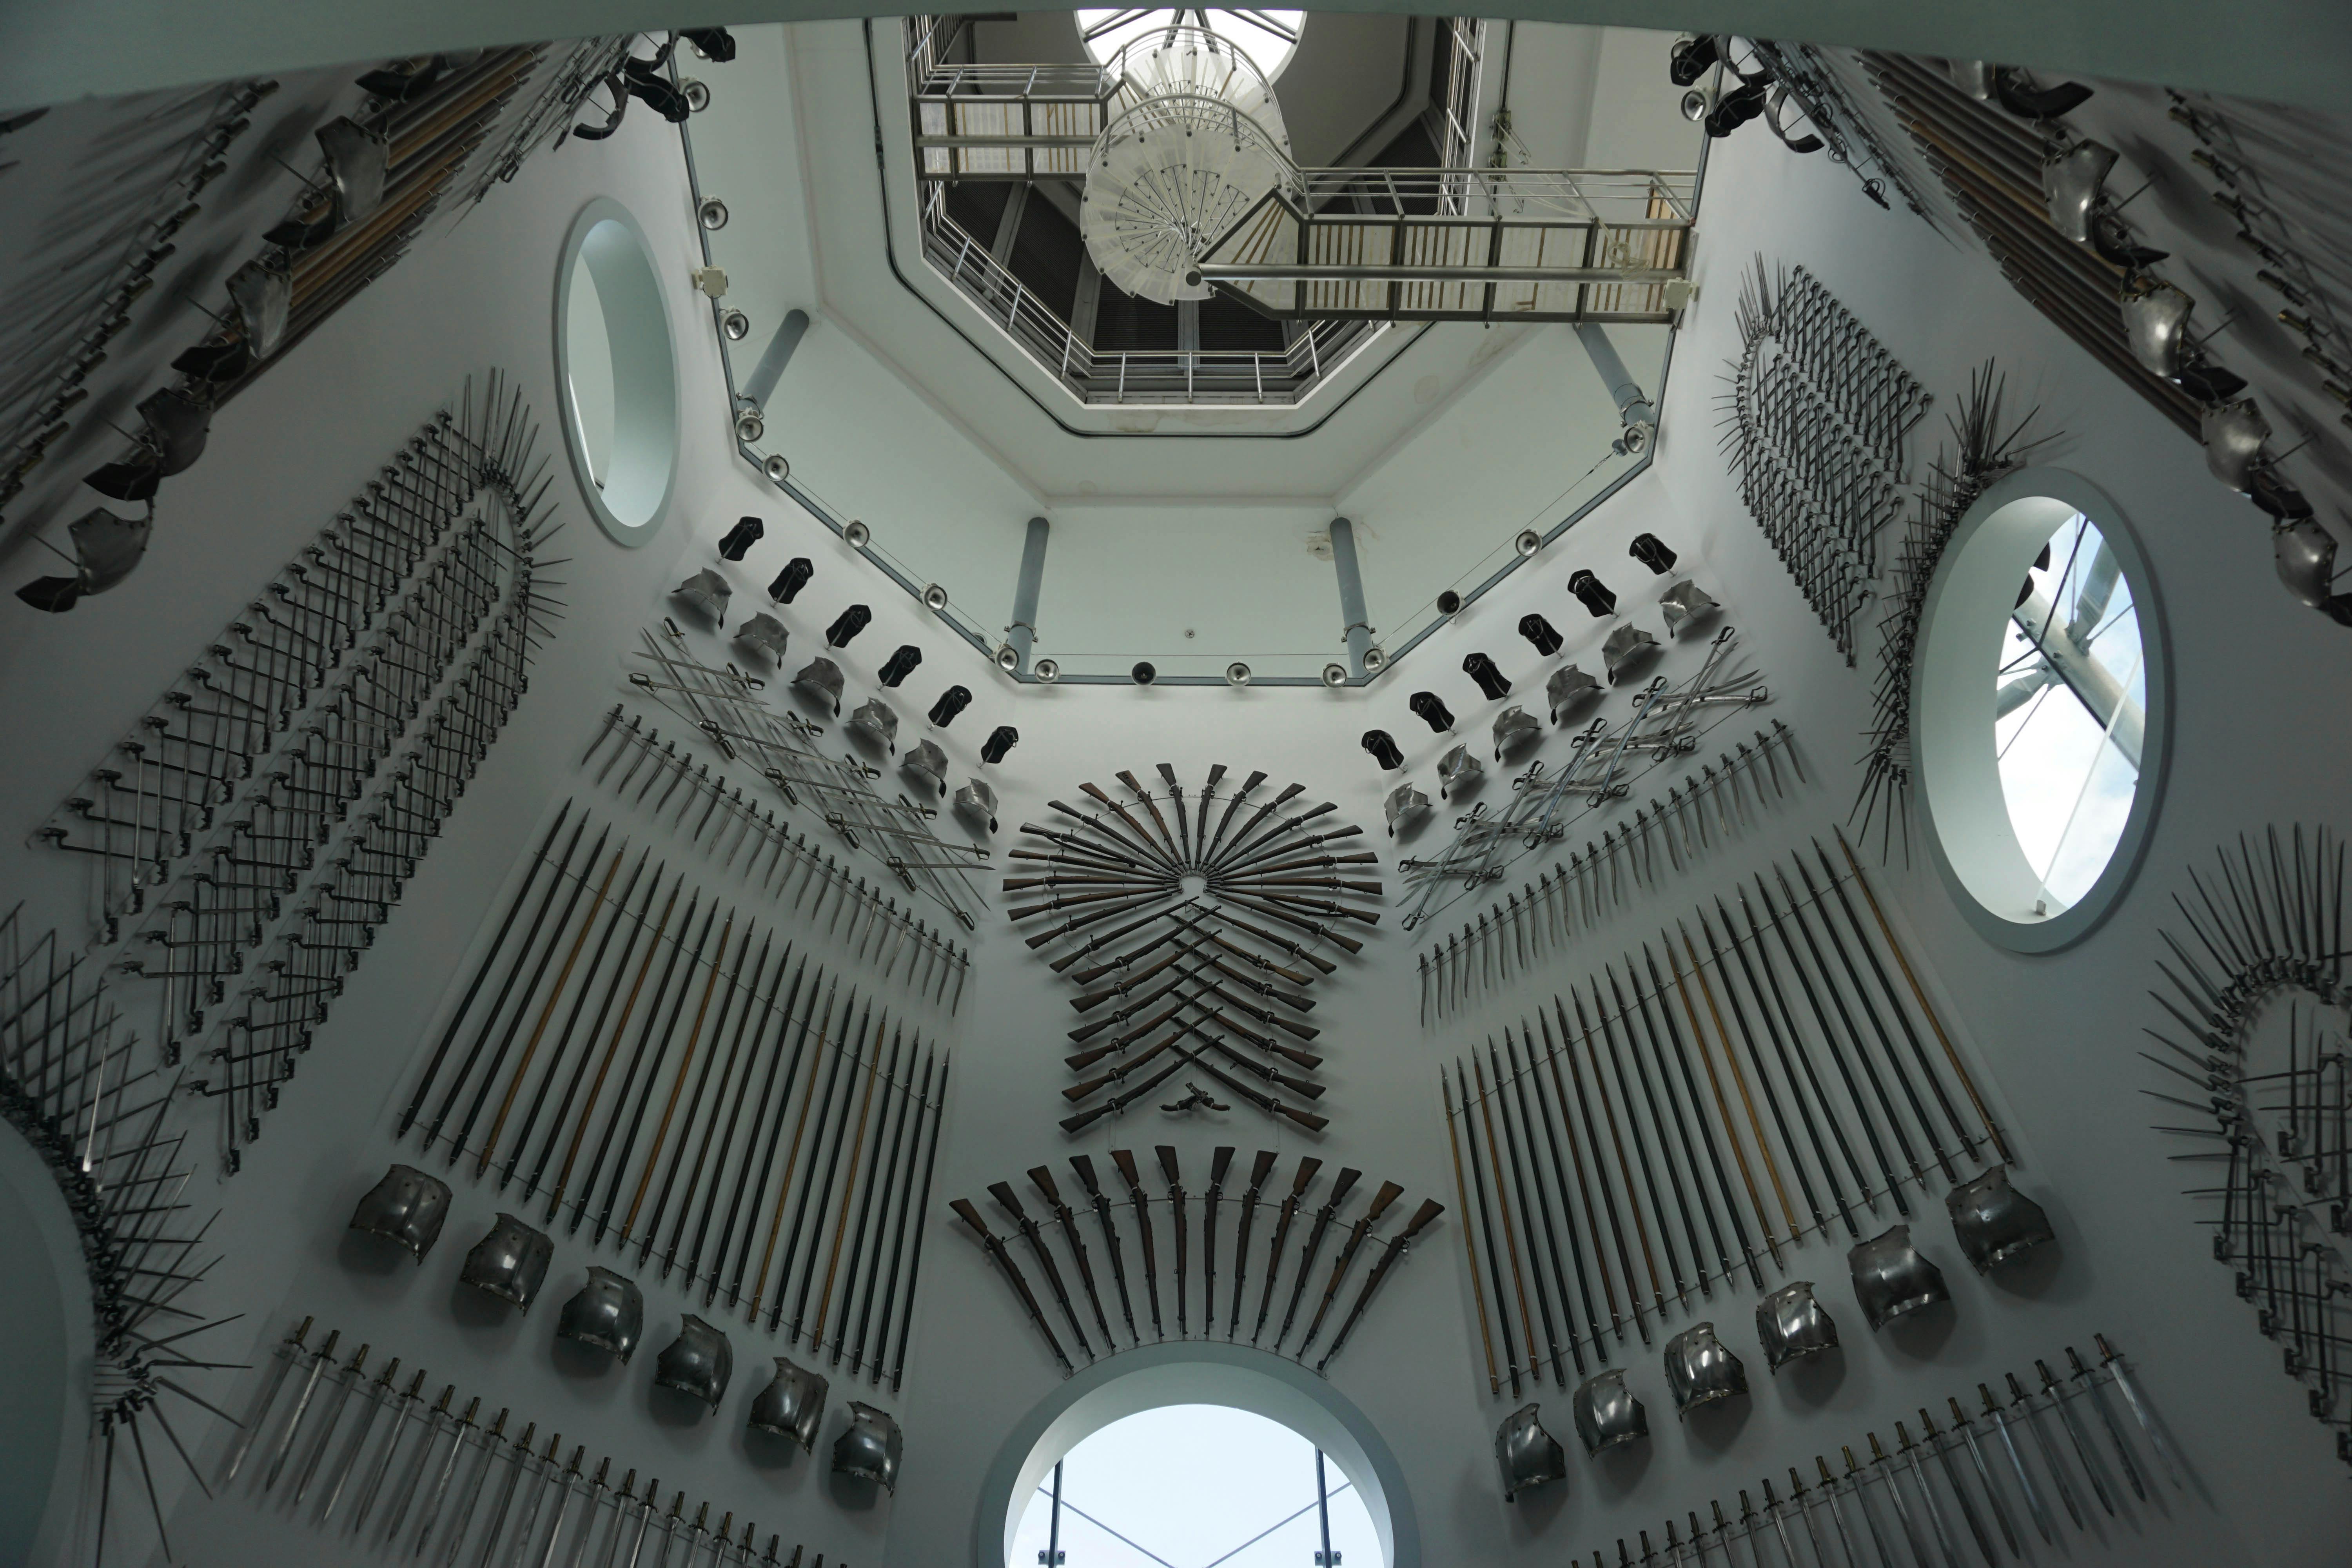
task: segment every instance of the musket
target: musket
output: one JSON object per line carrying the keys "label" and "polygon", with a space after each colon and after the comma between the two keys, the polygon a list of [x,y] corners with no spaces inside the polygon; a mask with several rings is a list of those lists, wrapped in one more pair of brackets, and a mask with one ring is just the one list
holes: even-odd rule
{"label": "musket", "polygon": [[1074,1337],[1081,1352],[1092,1359],[1094,1353],[1084,1334],[1082,1325],[1070,1299],[1058,1267],[1045,1243],[1042,1231],[1023,1207],[1017,1195],[1007,1183],[1000,1182],[990,1184],[989,1193],[1011,1215],[1021,1235],[1028,1242],[1040,1265],[1049,1287],[1073,1331]]}
{"label": "musket", "polygon": [[[1148,926],[1173,919],[1197,900],[1188,900],[1135,921],[1117,930],[1090,937],[1070,952],[1052,962],[1056,973],[1065,972],[1076,961],[1103,949]],[[1176,938],[1212,912],[1204,909],[1179,921],[1130,952],[1071,974],[1076,984],[1087,985]]]}
{"label": "musket", "polygon": [[1183,793],[1171,764],[1164,763],[1155,764],[1167,787],[1172,809],[1177,820],[1180,857],[1189,864],[1192,858],[1191,832],[1186,818]]}
{"label": "musket", "polygon": [[1291,1331],[1311,1270],[1326,1234],[1339,1208],[1362,1173],[1355,1168],[1342,1168],[1326,1201],[1318,1210],[1303,1248],[1292,1294],[1274,1348],[1278,1351]]}
{"label": "musket", "polygon": [[2054,1521],[2047,1510],[2015,1444],[2004,1414],[1987,1385],[1980,1383],[1979,1392],[1984,1406],[1983,1413],[1991,1421],[2001,1442],[2002,1447],[2027,1502],[2029,1512],[2046,1545],[2054,1542]]}
{"label": "musket", "polygon": [[341,1331],[331,1331],[322,1346],[312,1354],[311,1363],[293,1405],[290,1416],[278,1439],[263,1483],[264,1491],[272,1489],[280,1472],[322,1374],[331,1363]]}
{"label": "musket", "polygon": [[2004,1541],[2013,1558],[2021,1556],[2021,1550],[1974,1428],[1956,1397],[1947,1396],[1954,1429],[1962,1436]]}
{"label": "musket", "polygon": [[1157,1145],[1154,1150],[1167,1183],[1174,1240],[1175,1304],[1181,1339],[1188,1334],[1188,1293],[1187,1283],[1189,1220],[1186,1194],[1182,1186],[1176,1149],[1170,1145]]}
{"label": "musket", "polygon": [[265,1374],[253,1413],[247,1417],[232,1447],[220,1479],[223,1486],[233,1480],[268,1417],[278,1392],[294,1360],[305,1352],[304,1342],[313,1320],[308,1316],[274,1351],[272,1364]]}
{"label": "musket", "polygon": [[[1560,1316],[1568,1323],[1570,1349],[1580,1376],[1587,1369],[1582,1350],[1576,1334],[1566,1278],[1549,1201],[1549,1190],[1536,1143],[1536,1122],[1512,1037],[1507,1026],[1503,1031],[1506,1057],[1510,1066],[1510,1078],[1518,1103],[1519,1122],[1524,1133],[1527,1163],[1534,1168],[1537,1208],[1552,1266],[1553,1278],[1560,1307]],[[1593,1315],[1589,1288],[1585,1288],[1581,1254],[1578,1254],[1579,1283],[1589,1319]],[[1510,1107],[1506,1103],[1504,1120],[1507,1134],[1510,1130]],[[1496,1064],[1497,1092],[1504,1081],[1500,1064]],[[1556,1375],[1560,1372],[1556,1343],[1553,1352]],[[1529,1213],[1522,1187],[1521,1215]],[[1575,1251],[1572,1216],[1570,1216],[1571,1251]],[[1595,1345],[1600,1346],[1597,1321],[1592,1324]],[[1514,1167],[1517,1170],[1517,1149],[1514,1145]],[[1531,1037],[1531,1054],[1528,1075],[1533,1076]],[[1551,1150],[1557,1162],[1557,1144]]]}
{"label": "musket", "polygon": [[1141,1186],[1139,1170],[1131,1150],[1111,1150],[1109,1156],[1127,1186],[1138,1219],[1148,1303],[1156,1338],[1164,1338],[1157,1285],[1157,1268],[1154,1236],[1146,1196]]}
{"label": "musket", "polygon": [[1959,1501],[1964,1519],[1986,1562],[1987,1568],[1997,1568],[1997,1557],[1964,1483],[1949,1446],[1939,1441],[1939,1435],[1927,1408],[1919,1407],[1918,1414],[1923,1427],[1921,1444],[1938,1458],[1953,1493]]}
{"label": "musket", "polygon": [[[1185,849],[1180,847],[1177,836],[1171,833],[1154,799],[1130,771],[1123,770],[1114,775],[1135,795],[1139,802],[1145,806],[1172,862],[1176,864],[1188,864],[1189,857]],[[1175,788],[1171,769],[1167,769],[1171,793]]]}
{"label": "musket", "polygon": [[1368,1235],[1403,1190],[1399,1184],[1384,1180],[1366,1213],[1353,1224],[1337,1256],[1328,1282],[1297,1353],[1302,1358],[1316,1338],[1356,1256]]}
{"label": "musket", "polygon": [[1000,1239],[994,1236],[969,1199],[953,1199],[949,1206],[971,1228],[989,1255],[1002,1267],[1031,1317],[1046,1339],[1055,1357],[1067,1373],[1074,1368],[1043,1314],[1032,1290]]}
{"label": "musket", "polygon": [[344,1376],[326,1405],[310,1456],[298,1480],[293,1496],[294,1502],[299,1505],[305,1495],[329,1447],[341,1412],[352,1392],[363,1380],[363,1367],[370,1347],[363,1343],[356,1352],[346,1369]]}
{"label": "musket", "polygon": [[1229,1313],[1228,1334],[1229,1342],[1237,1335],[1239,1315],[1242,1309],[1249,1240],[1263,1186],[1276,1163],[1277,1155],[1273,1151],[1260,1151],[1255,1154],[1248,1187],[1243,1200],[1242,1213],[1237,1223],[1233,1286]]}
{"label": "musket", "polygon": [[1282,1249],[1306,1190],[1323,1163],[1319,1158],[1303,1156],[1295,1173],[1293,1188],[1278,1207],[1276,1226],[1270,1243],[1264,1283],[1251,1342],[1256,1344],[1270,1311],[1271,1298],[1278,1282]]}
{"label": "musket", "polygon": [[1401,1234],[1391,1244],[1370,1271],[1364,1285],[1317,1368],[1319,1374],[1341,1350],[1385,1275],[1408,1250],[1411,1243],[1443,1212],[1443,1206],[1433,1200],[1424,1200]]}
{"label": "musket", "polygon": [[[1131,1342],[1139,1342],[1123,1262],[1123,1249],[1112,1215],[1109,1202],[1101,1190],[1090,1156],[1080,1154],[1068,1157],[1102,1228],[1122,1312]],[[1107,1342],[1110,1337],[1106,1328]]]}
{"label": "musket", "polygon": [[[1504,1139],[1496,1141],[1493,1100],[1500,1095],[1501,1067],[1490,1035],[1489,1057],[1496,1066],[1496,1082],[1491,1096],[1485,1079],[1484,1066],[1472,1052],[1473,1073],[1478,1086],[1478,1103],[1486,1135],[1487,1152],[1520,1311],[1520,1322],[1528,1336],[1529,1374],[1539,1382],[1542,1363],[1538,1358],[1534,1342],[1536,1319],[1528,1313],[1527,1288],[1519,1244],[1519,1226],[1528,1219],[1525,1184],[1519,1162],[1517,1142],[1506,1105],[1503,1120]],[[1546,1337],[1546,1354],[1553,1365],[1556,1379],[1564,1389],[1565,1376],[1559,1364],[1559,1336],[1538,1258],[1535,1270],[1536,1292]],[[1507,1152],[1511,1158],[1511,1180],[1519,1198],[1518,1219],[1515,1221],[1502,1166]],[[1530,1234],[1528,1245],[1532,1251],[1533,1239]]]}
{"label": "musket", "polygon": [[1202,1247],[1204,1290],[1204,1333],[1213,1331],[1215,1299],[1216,1224],[1223,1181],[1229,1171],[1235,1150],[1233,1146],[1219,1146],[1213,1151],[1213,1163],[1210,1181],[1205,1193]]}
{"label": "musket", "polygon": [[[894,1394],[899,1390],[906,1361],[915,1290],[924,1241],[929,1230],[929,1226],[917,1226],[908,1264],[907,1305],[900,1320],[896,1354],[891,1373],[891,1384]],[[927,1214],[941,1131],[949,1060],[943,1053],[940,1066],[940,1105],[933,1110],[931,1141],[926,1159],[916,1212]],[[877,1346],[876,1364],[877,1384],[882,1350]],[[896,1284],[896,1263],[894,1258],[892,1283],[892,1294]],[[902,1205],[900,1224],[904,1226],[907,1209]],[[887,1311],[886,1307],[885,1325],[887,1341]]]}
{"label": "musket", "polygon": [[[1264,783],[1267,775],[1263,771],[1253,771],[1241,787],[1230,798],[1213,833],[1197,858],[1204,866],[1213,864],[1226,830],[1244,798]],[[1204,823],[1206,800],[1204,795],[1203,816]]]}
{"label": "musket", "polygon": [[1115,1348],[1115,1342],[1103,1308],[1087,1250],[1073,1210],[1062,1200],[1050,1169],[1043,1165],[1030,1169],[1026,1173],[1043,1195],[1060,1222],[1070,1245],[1078,1275],[1107,1347]]}
{"label": "musket", "polygon": [[2095,1343],[2101,1353],[2101,1366],[2107,1370],[2167,1468],[2168,1473],[2177,1489],[2184,1487],[2177,1457],[2143,1397],[2130,1371],[2103,1335],[2094,1333]]}
{"label": "musket", "polygon": [[2066,1406],[2062,1386],[2043,1361],[2036,1360],[2035,1369],[2042,1380],[2042,1390],[2056,1411],[2087,1477],[2095,1497],[2111,1518],[2116,1510],[2093,1457],[2092,1445],[2074,1412]]}

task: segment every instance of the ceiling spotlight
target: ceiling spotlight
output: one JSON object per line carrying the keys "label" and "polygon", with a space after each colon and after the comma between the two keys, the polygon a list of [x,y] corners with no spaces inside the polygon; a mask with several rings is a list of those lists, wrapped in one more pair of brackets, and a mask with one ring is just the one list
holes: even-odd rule
{"label": "ceiling spotlight", "polygon": [[871,542],[871,529],[860,521],[853,520],[842,529],[842,536],[845,542],[854,549],[863,549]]}
{"label": "ceiling spotlight", "polygon": [[994,657],[997,666],[1007,674],[1016,674],[1019,670],[1021,657],[1018,649],[1008,642],[998,648]]}
{"label": "ceiling spotlight", "polygon": [[714,231],[724,227],[729,220],[729,209],[721,199],[712,196],[705,199],[698,207],[698,218],[703,229]]}
{"label": "ceiling spotlight", "polygon": [[921,597],[926,607],[936,613],[944,612],[949,603],[948,591],[935,583],[925,587]]}
{"label": "ceiling spotlight", "polygon": [[739,441],[747,444],[759,442],[764,435],[764,418],[758,408],[747,408],[737,418],[735,428]]}
{"label": "ceiling spotlight", "polygon": [[1368,675],[1376,673],[1384,668],[1387,659],[1385,650],[1376,645],[1367,648],[1362,658],[1362,668]]}
{"label": "ceiling spotlight", "polygon": [[1462,606],[1463,601],[1459,593],[1448,588],[1441,592],[1436,600],[1436,607],[1440,614],[1450,616],[1457,613]]}
{"label": "ceiling spotlight", "polygon": [[720,322],[722,332],[730,341],[740,342],[748,335],[751,326],[748,316],[740,310],[730,310],[723,314]]}
{"label": "ceiling spotlight", "polygon": [[690,111],[698,113],[709,107],[710,100],[710,93],[706,84],[698,80],[689,79],[678,84],[687,102]]}
{"label": "ceiling spotlight", "polygon": [[766,458],[763,467],[765,474],[773,483],[783,484],[790,476],[790,466],[788,461],[781,453]]}
{"label": "ceiling spotlight", "polygon": [[1237,661],[1227,665],[1225,676],[1229,685],[1237,688],[1248,686],[1252,678],[1250,668],[1246,663]]}
{"label": "ceiling spotlight", "polygon": [[1531,557],[1539,552],[1543,543],[1542,535],[1537,531],[1531,528],[1521,531],[1514,540],[1516,551],[1522,557]]}
{"label": "ceiling spotlight", "polygon": [[1621,456],[1638,456],[1647,449],[1654,435],[1654,426],[1648,422],[1639,420],[1625,423],[1619,437],[1612,443],[1612,450]]}
{"label": "ceiling spotlight", "polygon": [[1048,658],[1035,660],[1032,668],[1032,673],[1038,682],[1050,685],[1057,681],[1060,673],[1057,661]]}
{"label": "ceiling spotlight", "polygon": [[1680,101],[1681,112],[1687,121],[1697,122],[1705,121],[1714,107],[1714,95],[1705,89],[1694,88],[1684,94]]}
{"label": "ceiling spotlight", "polygon": [[1139,686],[1149,686],[1156,680],[1157,675],[1156,668],[1149,661],[1139,661],[1132,667],[1130,673],[1133,682]]}
{"label": "ceiling spotlight", "polygon": [[1325,664],[1320,673],[1322,681],[1327,687],[1335,689],[1344,687],[1349,681],[1349,672],[1345,666],[1336,662]]}

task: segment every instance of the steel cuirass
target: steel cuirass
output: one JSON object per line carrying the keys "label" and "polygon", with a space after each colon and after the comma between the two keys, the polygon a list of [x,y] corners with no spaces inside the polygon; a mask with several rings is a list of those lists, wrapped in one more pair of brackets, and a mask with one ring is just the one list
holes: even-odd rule
{"label": "steel cuirass", "polygon": [[1855,1246],[1848,1254],[1853,1289],[1874,1331],[1902,1317],[1950,1298],[1940,1270],[1916,1249],[1910,1239],[1907,1225],[1897,1224],[1877,1237]]}
{"label": "steel cuirass", "polygon": [[731,1345],[725,1333],[692,1313],[685,1315],[677,1338],[658,1355],[654,1384],[693,1396],[715,1410],[723,1397],[733,1370]]}
{"label": "steel cuirass", "polygon": [[896,714],[877,697],[860,705],[845,721],[845,728],[883,746],[887,752],[894,752],[898,721]]}
{"label": "steel cuirass", "polygon": [[773,1378],[753,1401],[748,1421],[749,1427],[787,1438],[812,1454],[829,1396],[828,1380],[781,1356],[775,1356]]}
{"label": "steel cuirass", "polygon": [[2179,374],[2184,363],[2188,338],[2187,322],[2195,304],[2192,297],[2174,285],[2151,278],[2143,278],[2127,286],[2119,306],[2128,344],[2137,362],[2153,374],[2169,378]]}
{"label": "steel cuirass", "polygon": [[551,1238],[510,1214],[499,1213],[491,1230],[469,1251],[460,1273],[461,1281],[526,1311],[544,1280],[553,1252]]}
{"label": "steel cuirass", "polygon": [[2313,608],[2327,609],[2331,601],[2336,544],[2331,533],[2308,516],[2290,525],[2274,525],[2273,532],[2274,563],[2279,578],[2297,600]]}
{"label": "steel cuirass", "polygon": [[814,658],[793,678],[792,684],[797,689],[829,703],[834,713],[838,716],[845,679],[838,666],[830,658],[820,656]]}
{"label": "steel cuirass", "polygon": [[984,823],[989,832],[998,831],[997,798],[992,787],[977,777],[970,779],[965,786],[956,792],[953,798],[954,806],[959,815],[974,823]]}
{"label": "steel cuirass", "polygon": [[713,569],[704,569],[685,580],[673,592],[673,595],[684,599],[710,618],[717,625],[723,625],[724,617],[731,595],[731,586]]}
{"label": "steel cuirass", "polygon": [[2050,223],[2063,237],[2080,245],[2091,240],[2091,218],[2103,195],[2104,181],[2118,158],[2114,150],[2086,139],[2043,161],[2041,170]]}
{"label": "steel cuirass", "polygon": [[1972,1180],[1948,1191],[1946,1201],[1958,1242],[1976,1270],[1980,1274],[2056,1237],[2042,1208],[2010,1185],[2006,1164],[1994,1164]]}
{"label": "steel cuirass", "polygon": [[903,1444],[900,1427],[887,1413],[856,1401],[849,1402],[851,1425],[834,1444],[832,1468],[835,1473],[867,1479],[893,1493]]}
{"label": "steel cuirass", "polygon": [[1659,602],[1669,637],[1677,636],[1685,626],[1694,623],[1719,608],[1718,603],[1693,582],[1686,580],[1671,586],[1660,598]]}
{"label": "steel cuirass", "polygon": [[760,611],[737,630],[736,638],[739,644],[764,654],[780,664],[785,653],[789,639],[788,630],[775,616]]}
{"label": "steel cuirass", "polygon": [[1540,738],[1541,728],[1538,721],[1520,706],[1514,705],[1504,710],[1494,721],[1493,730],[1496,757],[1498,762],[1512,749]]}
{"label": "steel cuirass", "polygon": [[1390,836],[1393,837],[1401,827],[1426,816],[1432,809],[1431,802],[1425,793],[1409,782],[1399,784],[1386,796],[1384,809]]}
{"label": "steel cuirass", "polygon": [[2244,494],[2252,489],[2252,470],[2263,462],[2265,443],[2273,430],[2252,397],[2206,407],[2200,417],[2200,435],[2210,472],[2225,486]]}
{"label": "steel cuirass", "polygon": [[1530,1403],[1505,1418],[1495,1434],[1495,1452],[1502,1478],[1504,1500],[1512,1502],[1520,1492],[1566,1479],[1566,1455],[1563,1447],[1538,1423],[1539,1405]]}
{"label": "steel cuirass", "polygon": [[630,1360],[643,1330],[644,1299],[635,1283],[607,1268],[591,1265],[588,1282],[568,1300],[560,1314],[557,1335],[610,1352],[625,1363]]}
{"label": "steel cuirass", "polygon": [[1547,691],[1552,722],[1559,723],[1562,712],[1602,689],[1601,682],[1571,663],[1554,672],[1548,681]]}
{"label": "steel cuirass", "polygon": [[436,1241],[446,1221],[452,1196],[451,1189],[437,1178],[406,1164],[394,1164],[373,1188],[361,1199],[349,1223],[349,1228],[392,1239],[410,1251],[418,1263]]}
{"label": "steel cuirass", "polygon": [[1675,1403],[1678,1415],[1685,1417],[1695,1409],[1748,1393],[1744,1366],[1739,1358],[1717,1339],[1711,1322],[1700,1322],[1675,1336],[1664,1347],[1664,1361],[1668,1388]]}
{"label": "steel cuirass", "polygon": [[1580,1437],[1589,1455],[1597,1456],[1604,1451],[1649,1436],[1645,1407],[1627,1389],[1622,1370],[1611,1370],[1598,1373],[1580,1385],[1573,1397],[1572,1416]]}
{"label": "steel cuirass", "polygon": [[1437,763],[1437,772],[1441,786],[1441,797],[1449,799],[1475,788],[1483,776],[1484,767],[1465,745],[1456,745],[1442,755]]}
{"label": "steel cuirass", "polygon": [[1602,654],[1609,685],[1617,685],[1623,675],[1658,647],[1655,639],[1645,631],[1629,624],[1617,627],[1604,641]]}
{"label": "steel cuirass", "polygon": [[1759,1336],[1766,1354],[1769,1372],[1776,1373],[1786,1364],[1834,1349],[1840,1343],[1834,1322],[1815,1297],[1811,1281],[1795,1281],[1767,1295],[1756,1306],[1756,1321]]}
{"label": "steel cuirass", "polygon": [[902,760],[900,765],[903,772],[912,776],[929,781],[938,795],[943,796],[949,792],[945,777],[950,763],[940,747],[927,737],[911,748]]}

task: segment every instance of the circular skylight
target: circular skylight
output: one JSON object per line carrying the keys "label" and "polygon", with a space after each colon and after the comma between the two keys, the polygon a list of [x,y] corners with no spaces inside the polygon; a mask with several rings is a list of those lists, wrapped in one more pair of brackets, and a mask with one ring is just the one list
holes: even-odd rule
{"label": "circular skylight", "polygon": [[1199,27],[1216,34],[1251,61],[1269,82],[1278,76],[1295,52],[1303,26],[1305,12],[1297,10],[1081,10],[1075,13],[1084,43],[1094,61],[1107,64],[1125,47],[1154,31],[1177,26]]}
{"label": "circular skylight", "polygon": [[1009,1562],[1043,1563],[1057,1549],[1070,1568],[1144,1568],[1218,1564],[1222,1568],[1300,1568],[1328,1548],[1331,1561],[1377,1565],[1384,1556],[1368,1506],[1352,1482],[1306,1437],[1263,1415],[1223,1405],[1181,1405],[1149,1409],[1102,1427],[1072,1447],[1030,1498],[1015,1501],[1021,1519]]}
{"label": "circular skylight", "polygon": [[676,479],[678,447],[678,400],[674,346],[656,263],[635,216],[611,198],[597,197],[577,216],[559,259],[555,341],[565,436],[583,498],[606,536],[629,548],[643,544],[656,532]]}

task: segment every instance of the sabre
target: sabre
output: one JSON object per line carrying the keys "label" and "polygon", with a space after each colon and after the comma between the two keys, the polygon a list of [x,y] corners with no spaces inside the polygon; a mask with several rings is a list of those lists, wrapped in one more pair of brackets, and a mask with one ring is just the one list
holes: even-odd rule
{"label": "sabre", "polygon": [[1987,1568],[1996,1568],[1997,1557],[1963,1482],[1961,1475],[1948,1446],[1938,1441],[1938,1433],[1927,1408],[1920,1407],[1918,1413],[1923,1430],[1922,1444],[1938,1458],[1970,1531],[1986,1561]]}
{"label": "sabre", "polygon": [[1987,1386],[1979,1383],[1979,1393],[1984,1407],[1983,1414],[1991,1421],[2001,1442],[2002,1447],[2027,1502],[2029,1513],[2046,1544],[2054,1543],[2054,1522],[2047,1510],[2017,1448],[2006,1417]]}
{"label": "sabre", "polygon": [[991,1258],[1002,1267],[1030,1316],[1045,1338],[1055,1358],[1066,1373],[1074,1370],[1025,1280],[1001,1240],[991,1231],[974,1205],[967,1199],[951,1200],[950,1206],[971,1228]]}
{"label": "sabre", "polygon": [[2095,1342],[2101,1354],[2101,1366],[2108,1370],[2116,1384],[2124,1394],[2137,1419],[2161,1459],[2177,1489],[2184,1487],[2177,1457],[2141,1394],[2135,1376],[2103,1335],[2094,1333]]}
{"label": "sabre", "polygon": [[1130,1150],[1112,1150],[1109,1156],[1127,1186],[1138,1217],[1149,1309],[1157,1338],[1164,1338],[1157,1286],[1157,1268],[1154,1237],[1146,1196],[1140,1184],[1139,1173]]}
{"label": "sabre", "polygon": [[1947,1396],[1954,1429],[1962,1435],[1998,1525],[2012,1557],[2022,1556],[2021,1548],[1974,1428],[1955,1397]]}
{"label": "sabre", "polygon": [[2052,1474],[2059,1498],[2078,1530],[2087,1528],[2059,1457],[2038,1417],[2038,1411],[2013,1373],[2006,1373],[2012,1400],[2012,1411],[2020,1407],[2024,1410],[2024,1421],[2034,1440],[2043,1460]]}
{"label": "sabre", "polygon": [[307,1316],[274,1352],[272,1365],[265,1374],[262,1387],[255,1406],[233,1445],[219,1483],[226,1487],[236,1474],[264,1424],[294,1359],[304,1353],[304,1342],[313,1320]]}
{"label": "sabre", "polygon": [[298,1480],[293,1500],[298,1506],[305,1495],[327,1450],[343,1408],[353,1390],[362,1380],[362,1370],[370,1347],[362,1343],[347,1367],[345,1375],[325,1405],[320,1426],[310,1454]]}
{"label": "sabre", "polygon": [[1444,1212],[1441,1204],[1426,1199],[1371,1270],[1362,1289],[1317,1368],[1319,1374],[1340,1351],[1364,1312],[1368,1303],[1391,1268],[1406,1254],[1412,1242]]}
{"label": "sabre", "polygon": [[331,1361],[341,1331],[331,1331],[321,1347],[312,1354],[312,1363],[292,1407],[291,1415],[278,1442],[263,1484],[264,1491],[272,1489],[281,1470],[296,1434],[301,1424],[320,1377]]}
{"label": "sabre", "polygon": [[2116,1510],[2094,1459],[2091,1443],[2074,1414],[2065,1404],[2062,1387],[2044,1362],[2036,1360],[2035,1368],[2042,1380],[2042,1390],[2056,1411],[2089,1480],[2094,1495],[2106,1512],[2113,1518]]}

